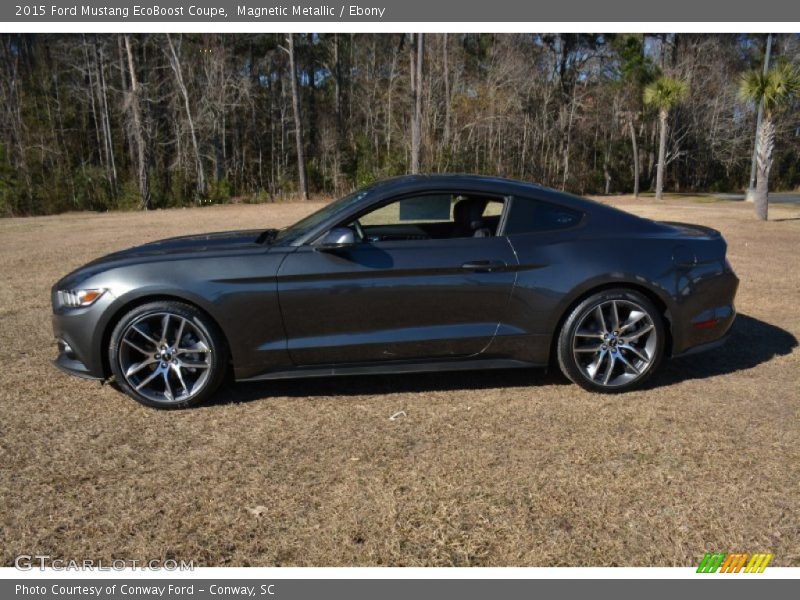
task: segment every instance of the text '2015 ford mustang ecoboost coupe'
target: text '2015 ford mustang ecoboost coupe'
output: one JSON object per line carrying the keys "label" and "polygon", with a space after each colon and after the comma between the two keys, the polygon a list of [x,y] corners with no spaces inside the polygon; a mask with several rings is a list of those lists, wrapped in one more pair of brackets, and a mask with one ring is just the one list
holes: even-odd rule
{"label": "text '2015 ford mustang ecoboost coupe'", "polygon": [[442,175],[401,177],[377,183],[338,200],[285,229],[202,234],[154,242],[99,258],[63,278],[52,289],[54,331],[60,350],[55,364],[74,375],[103,380],[112,376],[124,391],[144,405],[169,408],[199,404],[214,392],[230,368],[238,381],[320,376],[558,365],[569,379],[590,391],[621,392],[640,384],[654,372],[662,358],[705,349],[722,342],[735,317],[733,301],[739,283],[726,258],[726,243],[718,231],[700,226],[650,221],[602,204],[530,184],[491,177]]}

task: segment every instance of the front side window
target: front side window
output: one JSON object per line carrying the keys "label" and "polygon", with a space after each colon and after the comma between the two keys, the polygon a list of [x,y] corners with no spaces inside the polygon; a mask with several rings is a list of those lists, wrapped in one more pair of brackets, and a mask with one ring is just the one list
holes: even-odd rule
{"label": "front side window", "polygon": [[578,225],[583,217],[583,213],[577,210],[548,202],[521,197],[514,197],[510,209],[505,229],[506,235],[567,229]]}
{"label": "front side window", "polygon": [[496,236],[503,210],[504,198],[498,197],[444,193],[436,193],[403,197],[368,212],[345,224],[361,234],[366,241],[445,239],[476,237],[491,237]]}
{"label": "front side window", "polygon": [[307,216],[290,226],[280,231],[274,240],[280,242],[287,244],[292,242],[338,212],[342,212],[347,210],[352,206],[358,203],[370,193],[371,188],[367,187],[356,191],[325,206],[319,210]]}

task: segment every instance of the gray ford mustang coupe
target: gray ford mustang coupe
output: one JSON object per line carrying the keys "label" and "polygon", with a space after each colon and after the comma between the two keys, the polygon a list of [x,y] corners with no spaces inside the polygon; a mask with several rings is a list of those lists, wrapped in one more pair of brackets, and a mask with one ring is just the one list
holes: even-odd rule
{"label": "gray ford mustang coupe", "polygon": [[63,278],[52,288],[53,326],[59,349],[56,365],[74,375],[97,379],[112,378],[135,400],[152,407],[175,408],[198,404],[213,394],[230,368],[237,380],[262,380],[321,376],[544,366],[556,363],[568,378],[588,391],[621,392],[643,383],[656,369],[662,358],[706,349],[722,342],[735,317],[733,302],[739,282],[726,258],[726,244],[719,232],[705,227],[647,220],[599,203],[523,182],[482,176],[440,175],[400,177],[377,183],[334,202],[287,228],[194,235],[154,242],[99,258]]}

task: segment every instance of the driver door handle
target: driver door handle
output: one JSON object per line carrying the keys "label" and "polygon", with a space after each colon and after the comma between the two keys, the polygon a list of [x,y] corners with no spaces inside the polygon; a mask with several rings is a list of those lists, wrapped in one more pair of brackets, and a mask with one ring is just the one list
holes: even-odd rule
{"label": "driver door handle", "polygon": [[492,272],[504,269],[507,265],[504,261],[498,260],[477,260],[468,262],[461,264],[461,269],[474,272]]}

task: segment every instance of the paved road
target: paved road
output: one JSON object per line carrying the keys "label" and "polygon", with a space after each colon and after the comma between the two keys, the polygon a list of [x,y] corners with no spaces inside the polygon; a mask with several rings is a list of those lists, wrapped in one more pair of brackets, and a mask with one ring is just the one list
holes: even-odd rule
{"label": "paved road", "polygon": [[[788,192],[786,193],[773,193],[769,194],[769,203],[777,203],[800,204],[800,193],[792,192]],[[742,193],[719,193],[714,195],[719,198],[727,200],[744,201],[746,195]]]}

